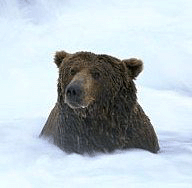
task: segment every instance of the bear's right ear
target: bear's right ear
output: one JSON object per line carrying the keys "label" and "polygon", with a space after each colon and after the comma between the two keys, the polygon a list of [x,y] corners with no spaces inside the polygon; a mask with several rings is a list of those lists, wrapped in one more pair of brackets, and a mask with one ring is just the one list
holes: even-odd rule
{"label": "bear's right ear", "polygon": [[128,59],[122,60],[122,63],[127,67],[129,76],[133,79],[135,79],[140,73],[143,69],[143,62],[139,59],[135,58],[132,58]]}
{"label": "bear's right ear", "polygon": [[69,54],[67,52],[63,51],[57,51],[54,58],[54,62],[57,66],[59,68],[64,58],[65,59]]}

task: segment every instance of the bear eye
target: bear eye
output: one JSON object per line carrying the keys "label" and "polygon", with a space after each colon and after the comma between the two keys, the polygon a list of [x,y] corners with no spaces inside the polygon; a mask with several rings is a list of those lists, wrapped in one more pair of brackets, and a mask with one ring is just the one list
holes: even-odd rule
{"label": "bear eye", "polygon": [[97,70],[96,72],[92,72],[92,77],[97,80],[99,79],[101,75],[100,74]]}
{"label": "bear eye", "polygon": [[71,68],[70,71],[70,75],[72,75],[72,76],[76,74],[77,70],[73,68]]}

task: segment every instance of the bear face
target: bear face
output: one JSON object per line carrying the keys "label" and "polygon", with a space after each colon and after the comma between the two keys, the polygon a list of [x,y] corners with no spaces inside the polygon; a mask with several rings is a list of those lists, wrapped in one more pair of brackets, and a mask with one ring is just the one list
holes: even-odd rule
{"label": "bear face", "polygon": [[[59,80],[58,89],[61,94],[61,102],[63,102],[73,109],[83,108],[87,108],[96,104],[97,108],[99,103],[104,104],[106,100],[110,102],[116,97],[125,84],[131,89],[132,84],[132,90],[135,90],[133,81],[143,69],[143,65],[142,61],[134,58],[129,59],[121,61],[118,59],[110,56],[104,55],[98,55],[88,52],[79,52],[75,54],[69,54],[63,51],[56,53],[55,58],[55,62],[59,69]],[[132,96],[132,104],[136,99],[135,91],[130,93]],[[123,93],[126,94],[126,92]]]}

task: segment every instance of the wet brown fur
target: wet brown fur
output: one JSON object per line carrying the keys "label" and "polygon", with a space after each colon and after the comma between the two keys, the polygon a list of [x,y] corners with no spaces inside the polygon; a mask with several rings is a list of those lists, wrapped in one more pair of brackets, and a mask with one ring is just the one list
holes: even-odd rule
{"label": "wet brown fur", "polygon": [[[139,148],[147,150],[157,154],[159,148],[157,137],[148,117],[147,117],[137,101],[135,85],[133,81],[143,69],[143,65],[142,61],[134,58],[122,60],[106,55],[98,55],[88,52],[80,52],[73,54],[69,54],[63,51],[56,53],[54,61],[59,69],[58,90],[58,97],[57,102],[50,115],[40,135],[52,139],[54,143],[63,150],[68,153],[91,154],[98,152],[111,152],[118,149]],[[82,108],[74,108],[68,103],[66,103],[66,88],[76,82],[81,85],[81,87],[84,93],[82,101]]]}

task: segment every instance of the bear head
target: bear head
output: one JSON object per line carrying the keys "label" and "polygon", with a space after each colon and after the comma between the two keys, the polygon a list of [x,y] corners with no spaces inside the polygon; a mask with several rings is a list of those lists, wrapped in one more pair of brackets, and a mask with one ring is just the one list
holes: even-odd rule
{"label": "bear head", "polygon": [[89,52],[79,52],[72,54],[70,54],[64,51],[60,51],[55,54],[54,62],[59,69],[58,90],[58,100],[61,105],[66,105],[72,109],[76,110],[81,109],[98,109],[101,111],[109,110],[111,104],[128,103],[129,108],[136,103],[136,89],[133,81],[139,74],[143,69],[143,63],[140,59],[133,58],[122,60],[116,58],[108,55],[97,55],[93,53]]}

